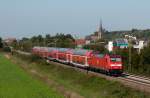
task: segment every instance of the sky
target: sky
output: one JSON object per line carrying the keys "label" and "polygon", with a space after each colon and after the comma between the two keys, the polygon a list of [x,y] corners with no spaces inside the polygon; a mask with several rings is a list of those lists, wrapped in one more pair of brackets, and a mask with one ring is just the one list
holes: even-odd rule
{"label": "sky", "polygon": [[57,33],[62,33],[75,35],[79,37],[83,37],[90,34],[98,29],[99,24],[100,20],[102,20],[104,28],[110,31],[123,30],[130,30],[133,28],[141,29],[145,29],[150,28],[150,0],[0,0],[0,36],[4,38],[11,37],[15,37],[19,38],[24,37],[30,37],[34,35],[43,34],[41,35],[49,34],[54,35]]}

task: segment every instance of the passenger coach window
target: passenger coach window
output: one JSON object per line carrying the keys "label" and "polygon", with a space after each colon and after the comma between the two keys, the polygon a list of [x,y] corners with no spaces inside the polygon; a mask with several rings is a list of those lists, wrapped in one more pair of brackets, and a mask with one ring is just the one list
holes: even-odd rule
{"label": "passenger coach window", "polygon": [[121,60],[121,58],[111,58],[111,61],[116,62],[120,62]]}

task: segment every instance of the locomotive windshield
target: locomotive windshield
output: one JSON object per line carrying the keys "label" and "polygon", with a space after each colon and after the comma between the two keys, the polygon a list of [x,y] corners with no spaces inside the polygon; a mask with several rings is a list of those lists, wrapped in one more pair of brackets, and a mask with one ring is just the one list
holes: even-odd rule
{"label": "locomotive windshield", "polygon": [[111,61],[114,62],[121,62],[121,58],[111,58]]}
{"label": "locomotive windshield", "polygon": [[96,54],[95,53],[96,57],[103,58],[104,56],[104,54]]}

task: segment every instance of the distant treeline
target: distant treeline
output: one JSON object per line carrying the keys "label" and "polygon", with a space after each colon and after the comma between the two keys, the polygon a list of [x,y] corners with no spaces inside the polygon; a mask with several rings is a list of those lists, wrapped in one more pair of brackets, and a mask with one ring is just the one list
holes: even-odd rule
{"label": "distant treeline", "polygon": [[31,48],[34,46],[42,46],[55,47],[70,48],[74,48],[75,46],[74,41],[75,43],[75,39],[70,35],[72,34],[65,34],[67,35],[60,33],[59,33],[54,36],[50,36],[52,35],[48,34],[45,36],[40,35],[31,37],[32,38],[22,38],[21,40],[17,40],[12,43],[11,46],[16,49],[19,49],[25,51],[31,51]]}
{"label": "distant treeline", "polygon": [[139,39],[147,40],[150,39],[150,29],[144,30],[133,29],[129,31],[115,31],[109,32],[107,31],[103,33],[104,40],[105,39],[109,39],[107,40],[118,38],[124,38],[125,35],[131,35],[137,37]]}
{"label": "distant treeline", "polygon": [[[75,40],[71,34],[65,34],[59,33],[54,36],[52,36],[49,34],[48,34],[45,36],[40,35],[31,37],[32,38],[22,38],[21,40],[17,40],[12,43],[11,46],[15,49],[17,49],[30,52],[33,46],[42,46],[55,47],[70,48],[74,48],[76,47]],[[127,71],[137,73],[139,74],[150,75],[150,44],[142,50],[141,53],[139,53],[134,49],[131,50],[131,65],[129,65],[129,49],[118,49],[112,52],[112,54],[118,54],[122,56],[123,62],[123,64],[126,72]],[[126,31],[122,32],[124,31],[110,32],[106,32],[104,33],[104,37],[106,37],[109,39],[118,38],[122,37],[127,34],[132,34],[138,38],[143,39],[149,39],[150,37],[150,30],[138,30],[134,29],[131,31]],[[100,44],[100,41],[98,41],[98,42],[90,44],[91,45],[86,45],[82,48],[86,49],[90,49],[98,51],[100,51],[100,53],[108,53],[108,51],[104,48],[105,44]],[[2,47],[3,46],[1,37],[0,39],[0,47]],[[106,41],[106,39],[101,42],[103,42],[107,43]]]}

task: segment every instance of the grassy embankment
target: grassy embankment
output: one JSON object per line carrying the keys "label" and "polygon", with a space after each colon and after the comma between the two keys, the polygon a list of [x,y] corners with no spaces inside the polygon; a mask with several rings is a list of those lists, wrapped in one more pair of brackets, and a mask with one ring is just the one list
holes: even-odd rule
{"label": "grassy embankment", "polygon": [[14,64],[4,57],[4,55],[0,53],[0,98],[64,98],[63,96],[58,93],[54,90],[47,87],[47,85],[46,85],[40,81],[38,81],[35,79],[30,75],[24,72],[20,67],[15,64]]}
{"label": "grassy embankment", "polygon": [[45,63],[44,61],[40,59],[36,59],[32,57],[23,56],[19,55],[15,55],[12,59],[17,61],[16,62],[19,64],[23,64],[27,66],[29,70],[30,69],[33,69],[42,74],[43,75],[48,76],[49,79],[53,80],[57,83],[63,85],[66,89],[71,90],[78,93],[86,98],[150,98],[150,94],[134,90],[128,87],[126,87],[117,82],[113,81],[109,81],[99,77],[88,75],[71,68],[65,68],[61,66],[57,65],[49,64]]}

